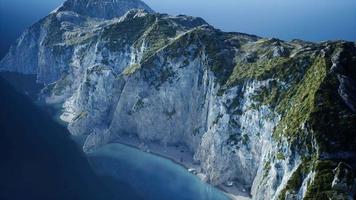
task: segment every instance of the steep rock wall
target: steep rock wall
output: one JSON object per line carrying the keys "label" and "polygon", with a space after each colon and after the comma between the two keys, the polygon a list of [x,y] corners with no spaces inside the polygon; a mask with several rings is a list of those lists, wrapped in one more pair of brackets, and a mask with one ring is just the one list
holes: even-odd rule
{"label": "steep rock wall", "polygon": [[[81,16],[73,12],[57,10],[40,23],[37,31],[25,33],[0,64],[2,70],[37,74],[38,81],[47,84],[41,95],[47,104],[58,104],[62,106],[61,118],[69,123],[70,133],[77,135],[88,135],[83,150],[92,151],[104,144],[116,141],[118,134],[134,134],[143,141],[159,142],[165,145],[183,144],[187,146],[206,175],[206,180],[217,186],[231,180],[250,188],[253,199],[297,199],[310,198],[319,199],[330,195],[348,198],[353,194],[354,179],[351,165],[355,158],[355,138],[353,132],[355,128],[354,102],[355,60],[355,44],[348,42],[328,42],[317,44],[300,41],[285,42],[275,39],[266,39],[239,33],[225,33],[215,29],[199,18],[153,14],[138,10],[130,11],[120,18],[108,20],[100,20]],[[16,61],[15,57],[22,54],[31,57],[36,54],[35,59]]]}

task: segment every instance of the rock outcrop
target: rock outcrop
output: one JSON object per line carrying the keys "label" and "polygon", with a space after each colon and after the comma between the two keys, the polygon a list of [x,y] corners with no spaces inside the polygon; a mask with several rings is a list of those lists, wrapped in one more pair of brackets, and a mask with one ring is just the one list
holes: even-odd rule
{"label": "rock outcrop", "polygon": [[[296,40],[288,42],[239,33],[226,33],[212,27],[202,19],[180,15],[176,16],[146,12],[142,10],[131,10],[120,18],[106,19],[92,18],[90,14],[73,9],[69,11],[58,9],[40,22],[29,28],[0,64],[2,70],[37,75],[37,81],[46,84],[40,97],[48,104],[58,104],[62,106],[61,118],[69,123],[68,128],[73,135],[88,135],[84,150],[91,151],[104,144],[117,141],[117,135],[132,134],[144,141],[159,142],[166,145],[185,144],[194,155],[195,161],[200,164],[210,183],[218,185],[231,180],[250,188],[253,199],[322,199],[328,197],[340,197],[351,198],[355,191],[351,189],[356,182],[351,170],[341,163],[355,169],[356,137],[354,133],[356,129],[355,101],[356,43],[343,41],[312,43]],[[349,182],[339,177],[346,169]],[[94,10],[103,18],[112,18]]]}
{"label": "rock outcrop", "polygon": [[134,8],[137,9],[142,9],[148,12],[153,12],[153,10],[143,2],[140,0],[68,0],[60,7],[55,11],[72,11],[84,16],[87,16],[95,18],[99,18],[110,19],[124,15],[128,11]]}

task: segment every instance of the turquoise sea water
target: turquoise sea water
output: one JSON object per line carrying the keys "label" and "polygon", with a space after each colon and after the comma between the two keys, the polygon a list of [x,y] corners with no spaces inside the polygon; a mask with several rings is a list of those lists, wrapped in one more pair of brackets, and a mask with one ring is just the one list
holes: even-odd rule
{"label": "turquoise sea water", "polygon": [[121,184],[126,184],[135,191],[136,195],[146,200],[228,200],[229,198],[221,191],[210,185],[203,182],[197,177],[191,174],[183,167],[167,159],[158,156],[143,152],[134,148],[119,144],[110,144],[89,155],[89,159],[94,169],[100,176],[113,178]]}

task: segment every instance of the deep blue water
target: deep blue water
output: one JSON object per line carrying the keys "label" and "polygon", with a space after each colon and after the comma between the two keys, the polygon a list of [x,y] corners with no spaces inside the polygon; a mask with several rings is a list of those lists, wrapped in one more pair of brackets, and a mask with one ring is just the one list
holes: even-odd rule
{"label": "deep blue water", "polygon": [[145,153],[134,148],[119,144],[110,144],[102,148],[98,151],[89,155],[90,160],[96,172],[101,176],[113,178],[129,186],[140,196],[147,200],[217,200],[227,200],[229,199],[223,192],[199,180],[196,176],[189,173],[181,166],[167,159],[147,153]]}
{"label": "deep blue water", "polygon": [[[185,14],[202,17],[211,24],[225,31],[243,32],[268,37],[274,37],[288,40],[296,38],[313,41],[331,40],[340,39],[356,41],[356,0],[144,0],[155,10],[161,12],[172,14]],[[60,4],[64,0],[0,0],[0,58],[6,52],[9,46],[20,34],[25,28],[46,15]]]}

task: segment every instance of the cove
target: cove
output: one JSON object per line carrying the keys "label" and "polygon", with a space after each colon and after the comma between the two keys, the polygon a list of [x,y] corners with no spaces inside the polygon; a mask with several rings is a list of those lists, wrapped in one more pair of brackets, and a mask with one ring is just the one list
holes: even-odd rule
{"label": "cove", "polygon": [[[185,168],[175,163],[168,159],[155,155],[138,150],[138,149],[121,144],[108,144],[94,152],[89,154],[88,155],[89,160],[97,174],[102,177],[108,177],[118,183],[127,185],[132,190],[127,190],[127,192],[136,192],[137,199],[154,200],[226,200],[230,199],[225,193],[210,185],[202,181],[194,175],[189,173]],[[130,194],[119,194],[123,196],[130,196]],[[120,192],[126,192],[121,190]]]}

